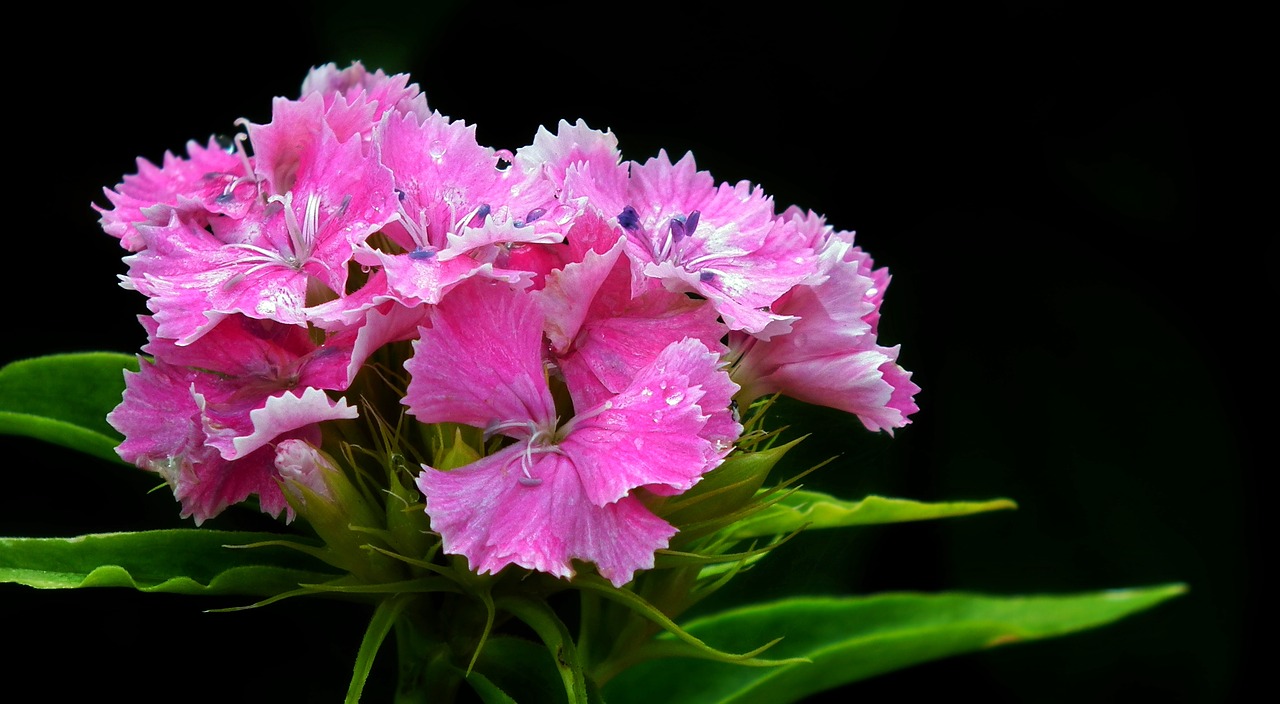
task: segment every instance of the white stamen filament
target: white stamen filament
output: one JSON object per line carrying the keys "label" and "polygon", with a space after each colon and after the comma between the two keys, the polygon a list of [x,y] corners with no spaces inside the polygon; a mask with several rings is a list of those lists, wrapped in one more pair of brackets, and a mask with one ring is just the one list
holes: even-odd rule
{"label": "white stamen filament", "polygon": [[290,264],[296,269],[309,260],[314,250],[317,238],[320,197],[317,193],[308,194],[301,228],[292,206],[293,195],[291,190],[283,195],[272,195],[267,202],[281,202],[284,206],[285,222],[296,264]]}
{"label": "white stamen filament", "polygon": [[397,218],[418,248],[424,250],[432,248],[428,235],[429,222],[427,221],[425,211],[419,211],[416,221],[406,211],[403,201],[398,203]]}

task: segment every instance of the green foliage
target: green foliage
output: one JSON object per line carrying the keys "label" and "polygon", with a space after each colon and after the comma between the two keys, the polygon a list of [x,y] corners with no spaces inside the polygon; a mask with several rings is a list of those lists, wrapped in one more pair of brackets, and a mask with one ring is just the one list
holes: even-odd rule
{"label": "green foliage", "polygon": [[80,451],[117,463],[123,463],[113,450],[122,438],[105,420],[108,413],[120,403],[125,384],[124,371],[137,371],[139,363],[136,356],[101,352],[54,355],[17,361],[0,368],[0,434],[27,436]]}
{"label": "green foliage", "polygon": [[[1156,605],[1185,591],[1182,585],[1174,584],[1141,589],[1119,590],[1062,596],[1025,596],[1003,597],[960,593],[928,594],[896,593],[864,597],[798,598],[750,606],[692,621],[685,626],[688,632],[712,645],[724,647],[760,639],[762,633],[784,638],[769,651],[772,657],[807,658],[810,662],[767,668],[748,668],[702,659],[651,660],[624,671],[603,688],[609,704],[661,702],[668,704],[780,704],[880,674],[931,660],[1019,642],[1059,636],[1100,626]],[[679,642],[664,634],[653,642],[675,646]]]}
{"label": "green foliage", "polygon": [[[570,582],[508,568],[498,575],[475,575],[460,556],[445,556],[426,519],[411,469],[421,461],[403,453],[402,427],[377,421],[366,446],[340,444],[342,460],[326,468],[324,495],[294,481],[285,486],[303,525],[316,532],[318,541],[289,533],[256,533],[193,529],[98,534],[69,538],[0,538],[0,580],[42,589],[122,587],[143,591],[255,597],[248,609],[298,595],[364,600],[375,607],[354,666],[346,701],[358,702],[385,639],[394,633],[399,669],[398,701],[453,701],[463,688],[484,702],[663,703],[783,703],[917,663],[1012,643],[1054,637],[1107,624],[1181,594],[1181,585],[1058,596],[995,596],[957,593],[798,598],[753,605],[680,624],[678,616],[801,531],[927,520],[1016,508],[1011,500],[927,503],[872,495],[852,502],[796,487],[807,471],[770,484],[768,475],[800,439],[779,443],[777,434],[762,429],[772,399],[753,405],[739,449],[691,490],[674,497],[649,497],[653,511],[680,529],[670,548],[657,553],[654,566],[620,589],[585,568]],[[120,402],[125,371],[139,368],[137,356],[87,352],[25,360],[0,368],[0,432],[37,438],[119,463],[114,449],[121,439],[104,418]],[[424,429],[431,461],[443,469],[464,466],[480,457],[485,445],[478,431],[445,424]],[[576,637],[551,599],[572,588],[581,611]]]}
{"label": "green foliage", "polygon": [[857,501],[844,501],[819,492],[796,489],[755,514],[735,523],[729,532],[732,538],[743,539],[789,533],[799,529],[848,527],[927,520],[962,516],[991,511],[1017,508],[1008,498],[977,502],[956,502],[928,503],[872,495]]}
{"label": "green foliage", "polygon": [[331,581],[337,574],[324,571],[325,565],[296,550],[281,546],[247,547],[254,544],[279,539],[279,534],[232,532],[203,529],[172,529],[141,532],[97,534],[68,538],[0,538],[0,582],[18,583],[41,589],[101,587],[124,587],[146,592],[270,596],[297,589],[299,584]]}

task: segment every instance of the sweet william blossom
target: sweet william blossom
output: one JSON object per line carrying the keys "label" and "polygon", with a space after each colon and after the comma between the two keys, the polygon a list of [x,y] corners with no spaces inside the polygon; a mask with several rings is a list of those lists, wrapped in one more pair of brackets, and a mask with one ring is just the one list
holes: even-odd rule
{"label": "sweet william blossom", "polygon": [[233,316],[191,345],[182,346],[154,335],[158,325],[147,317],[142,320],[153,340],[143,349],[153,357],[141,361],[139,372],[126,374],[126,389],[121,403],[106,420],[126,438],[116,450],[123,460],[161,474],[182,506],[182,517],[193,517],[198,524],[255,494],[264,513],[293,517],[279,486],[273,444],[289,438],[320,444],[322,422],[355,417],[356,411],[343,400],[333,401],[321,389],[346,387],[350,350],[344,336],[336,336],[330,346],[316,346],[300,328]]}
{"label": "sweet william blossom", "polygon": [[897,361],[899,348],[881,346],[876,336],[881,304],[889,279],[887,271],[874,269],[872,259],[853,244],[853,232],[833,232],[819,216],[793,209],[784,213],[819,250],[819,267],[811,280],[781,296],[774,310],[797,318],[790,333],[765,341],[737,333],[729,336],[736,360],[732,378],[743,387],[739,398],[746,404],[764,394],[777,393],[809,403],[839,409],[856,415],[868,430],[891,432],[910,423],[910,415],[919,409],[913,398],[920,389]]}
{"label": "sweet william blossom", "polygon": [[304,102],[278,101],[274,123],[254,130],[256,147],[265,152],[254,156],[261,194],[245,217],[206,221],[174,211],[165,223],[139,224],[137,228],[145,248],[125,259],[130,268],[123,284],[146,295],[162,336],[188,345],[231,313],[297,325],[308,323],[308,306],[344,291],[355,247],[395,216],[395,198],[389,169],[365,154],[359,137],[350,134],[344,142],[326,121],[322,97],[314,94]]}
{"label": "sweet william blossom", "polygon": [[511,438],[514,443],[471,464],[446,472],[426,466],[418,479],[433,530],[440,534],[445,552],[465,555],[474,571],[494,574],[509,564],[571,578],[576,560],[594,563],[602,576],[621,587],[638,571],[652,567],[655,551],[666,546],[676,530],[647,509],[639,496],[643,487],[666,493],[685,491],[723,460],[740,429],[729,416],[728,401],[736,389],[720,366],[720,359],[698,340],[686,339],[670,344],[619,393],[588,408],[575,408],[571,418],[559,419],[544,366],[543,316],[533,295],[499,282],[464,283],[432,312],[406,368],[413,376],[404,402],[421,422],[459,422]]}
{"label": "sweet william blossom", "polygon": [[712,302],[726,326],[763,338],[786,332],[793,317],[771,310],[778,297],[813,274],[813,250],[795,233],[792,221],[776,218],[772,198],[748,182],[716,185],[709,173],[698,170],[691,152],[673,164],[664,150],[656,157],[644,162],[613,166],[602,158],[574,164],[567,169],[564,188],[567,195],[585,197],[588,203],[614,218],[628,240],[627,255],[632,259],[637,284],[644,276],[660,280],[669,290],[696,294]]}

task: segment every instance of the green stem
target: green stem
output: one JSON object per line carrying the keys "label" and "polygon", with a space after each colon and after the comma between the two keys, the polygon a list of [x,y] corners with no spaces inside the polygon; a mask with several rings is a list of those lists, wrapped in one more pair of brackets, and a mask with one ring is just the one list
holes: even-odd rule
{"label": "green stem", "polygon": [[497,606],[508,611],[531,627],[539,636],[547,647],[560,674],[569,704],[588,704],[588,693],[584,668],[576,646],[565,625],[544,601],[525,597],[510,596],[496,600]]}
{"label": "green stem", "polygon": [[453,653],[448,643],[429,636],[422,619],[411,610],[397,620],[395,626],[398,666],[398,682],[394,700],[396,704],[448,704],[455,701],[462,676],[453,661]]}
{"label": "green stem", "polygon": [[579,594],[580,606],[580,615],[579,632],[577,644],[579,656],[585,668],[588,672],[601,655],[594,652],[595,641],[592,636],[599,626],[601,615],[601,602],[598,595],[582,590]]}

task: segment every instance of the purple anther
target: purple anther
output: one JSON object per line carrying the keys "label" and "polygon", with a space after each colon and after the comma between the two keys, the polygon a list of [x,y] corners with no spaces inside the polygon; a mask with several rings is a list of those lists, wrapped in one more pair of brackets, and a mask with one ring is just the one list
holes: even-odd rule
{"label": "purple anther", "polygon": [[687,229],[686,219],[681,215],[675,215],[670,222],[670,230],[672,237],[672,241],[677,242],[685,237]]}
{"label": "purple anther", "polygon": [[530,223],[535,221],[545,215],[546,210],[542,208],[535,208],[526,215],[525,222]]}
{"label": "purple anther", "polygon": [[625,229],[633,232],[638,230],[640,226],[638,213],[634,207],[627,205],[617,217],[620,225]]}
{"label": "purple anther", "polygon": [[403,202],[406,198],[406,194],[403,190],[396,188],[394,191],[401,202]]}
{"label": "purple anther", "polygon": [[695,210],[690,212],[685,222],[685,236],[692,236],[698,224],[700,217],[700,210]]}
{"label": "purple anther", "polygon": [[473,227],[479,227],[483,225],[485,218],[491,213],[491,208],[489,204],[485,203],[479,206],[471,220],[468,222],[468,226]]}
{"label": "purple anther", "polygon": [[710,271],[703,270],[699,275],[699,280],[704,283],[707,283],[715,280],[716,277],[714,273]]}
{"label": "purple anther", "polygon": [[417,248],[409,253],[409,258],[415,260],[429,260],[436,256],[436,251],[432,249]]}

